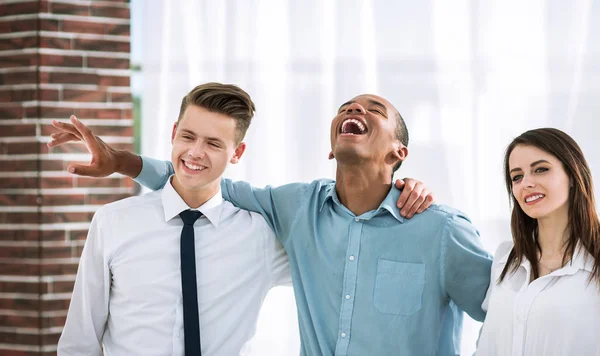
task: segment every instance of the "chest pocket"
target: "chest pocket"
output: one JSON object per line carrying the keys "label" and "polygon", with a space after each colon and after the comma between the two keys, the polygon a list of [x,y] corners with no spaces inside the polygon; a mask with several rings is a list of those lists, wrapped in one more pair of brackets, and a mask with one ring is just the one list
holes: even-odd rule
{"label": "chest pocket", "polygon": [[422,263],[415,263],[401,262],[380,258],[378,261],[374,295],[374,305],[377,310],[384,314],[405,315],[407,316],[415,313],[422,307],[422,298],[425,281],[425,265]]}

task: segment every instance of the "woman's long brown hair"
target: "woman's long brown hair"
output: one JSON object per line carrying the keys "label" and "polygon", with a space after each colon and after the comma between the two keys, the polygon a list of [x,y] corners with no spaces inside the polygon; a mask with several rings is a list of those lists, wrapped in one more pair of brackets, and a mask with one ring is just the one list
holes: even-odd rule
{"label": "woman's long brown hair", "polygon": [[537,252],[540,250],[537,242],[538,226],[537,220],[530,217],[523,211],[513,194],[512,181],[510,175],[509,158],[514,148],[520,145],[536,147],[556,157],[561,163],[572,184],[569,194],[568,238],[563,259],[563,265],[572,259],[578,243],[594,258],[592,273],[589,281],[595,280],[600,288],[600,222],[596,211],[592,177],[590,169],[578,144],[567,134],[557,129],[551,128],[543,128],[528,131],[513,140],[506,150],[504,161],[505,182],[509,198],[513,206],[511,220],[511,228],[514,246],[508,257],[506,265],[498,280],[502,282],[508,272],[515,273],[525,257],[531,263],[534,280],[539,277]]}

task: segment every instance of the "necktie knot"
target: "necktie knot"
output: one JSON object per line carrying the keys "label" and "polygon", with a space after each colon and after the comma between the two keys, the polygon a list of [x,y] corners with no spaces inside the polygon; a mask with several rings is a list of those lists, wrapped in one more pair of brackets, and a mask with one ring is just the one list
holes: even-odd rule
{"label": "necktie knot", "polygon": [[182,211],[179,215],[186,226],[187,225],[193,225],[198,218],[202,216],[202,213],[198,211],[187,209],[189,210]]}

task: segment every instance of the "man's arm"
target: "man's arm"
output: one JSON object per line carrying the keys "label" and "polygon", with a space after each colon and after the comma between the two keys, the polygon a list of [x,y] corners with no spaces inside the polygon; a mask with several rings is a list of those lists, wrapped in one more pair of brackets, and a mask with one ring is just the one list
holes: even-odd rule
{"label": "man's arm", "polygon": [[[91,160],[89,165],[73,164],[68,165],[68,171],[77,175],[96,177],[105,177],[116,172],[135,179],[139,183],[153,190],[161,189],[166,183],[169,177],[173,172],[173,168],[170,162],[141,157],[129,151],[115,149],[108,145],[73,115],[70,118],[71,124],[57,121],[51,123],[59,132],[52,134],[48,147],[54,147],[69,142],[83,142],[92,156]],[[433,195],[422,182],[409,178],[396,181],[396,187],[403,190],[397,204],[401,215],[410,219],[416,213],[420,213],[430,206],[434,199]]]}
{"label": "man's arm", "polygon": [[104,258],[104,250],[101,227],[96,214],[92,221],[81,257],[69,310],[63,331],[58,343],[58,356],[95,355],[102,356],[102,340],[108,315],[108,305],[110,289],[110,274],[108,266]]}
{"label": "man's arm", "polygon": [[442,282],[448,295],[462,310],[466,312],[475,320],[483,321],[486,314],[482,306],[489,285],[492,256],[483,248],[479,234],[467,217],[459,215],[451,216],[445,227],[441,242]]}
{"label": "man's arm", "polygon": [[222,179],[221,183],[221,187],[223,198],[229,201],[234,205],[243,209],[256,212],[262,215],[273,230],[284,246],[292,224],[296,216],[298,210],[309,197],[308,196],[311,185],[304,183],[294,183],[276,187],[254,188],[249,183],[241,181],[235,182],[228,179]]}

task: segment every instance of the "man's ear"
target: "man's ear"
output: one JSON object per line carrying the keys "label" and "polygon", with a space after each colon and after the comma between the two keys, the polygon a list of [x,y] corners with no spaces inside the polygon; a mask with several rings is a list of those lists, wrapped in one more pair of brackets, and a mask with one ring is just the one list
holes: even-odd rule
{"label": "man's ear", "polygon": [[179,123],[175,122],[173,126],[172,133],[171,142],[172,144],[175,137],[177,128],[177,124]]}
{"label": "man's ear", "polygon": [[391,152],[392,156],[396,162],[399,161],[403,162],[407,157],[408,155],[408,148],[401,143]]}
{"label": "man's ear", "polygon": [[230,163],[234,164],[238,163],[246,148],[246,144],[243,142],[241,142],[236,148],[232,157],[230,161]]}
{"label": "man's ear", "polygon": [[328,158],[330,160],[334,159],[335,158],[333,152],[330,152]]}

